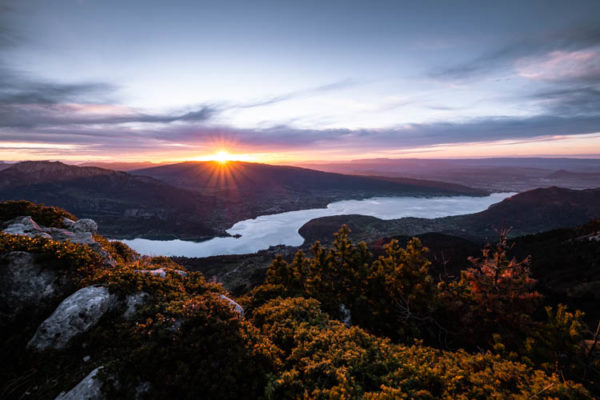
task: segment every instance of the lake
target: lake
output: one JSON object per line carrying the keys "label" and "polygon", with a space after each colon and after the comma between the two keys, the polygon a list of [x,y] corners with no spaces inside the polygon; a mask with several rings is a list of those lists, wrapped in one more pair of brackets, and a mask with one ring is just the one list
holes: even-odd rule
{"label": "lake", "polygon": [[491,205],[513,195],[515,193],[494,193],[484,197],[458,196],[432,197],[378,197],[361,200],[347,200],[330,203],[326,208],[301,210],[263,216],[238,222],[226,231],[232,235],[240,235],[240,238],[228,237],[220,237],[201,242],[177,240],[152,240],[139,238],[122,241],[141,254],[153,255],[197,257],[205,257],[219,255],[253,253],[277,245],[300,246],[304,240],[298,232],[301,226],[313,219],[326,216],[356,214],[371,216],[386,220],[407,217],[433,218],[474,213],[485,210]]}

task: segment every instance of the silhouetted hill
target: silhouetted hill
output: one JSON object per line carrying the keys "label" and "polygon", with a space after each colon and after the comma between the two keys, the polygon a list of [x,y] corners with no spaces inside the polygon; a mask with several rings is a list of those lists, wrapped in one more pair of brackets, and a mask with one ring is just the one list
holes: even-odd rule
{"label": "silhouetted hill", "polygon": [[217,197],[232,223],[265,214],[272,214],[294,210],[324,207],[331,202],[349,199],[359,199],[377,196],[406,196],[469,195],[484,195],[484,192],[457,185],[449,185],[444,183],[416,181],[402,182],[384,179],[329,173],[294,167],[241,162],[231,162],[224,164],[213,162],[187,162],[134,171],[135,174],[148,176],[179,187]]}
{"label": "silhouetted hill", "polygon": [[128,237],[140,235],[147,237],[162,237],[193,236],[197,238],[207,238],[223,233],[223,228],[226,224],[220,215],[214,198],[171,186],[155,179],[93,167],[80,167],[68,165],[58,162],[19,162],[0,172],[0,200],[27,200],[62,207],[82,216],[96,219],[102,224],[104,234],[121,237]]}
{"label": "silhouetted hill", "polygon": [[264,191],[309,193],[315,195],[330,193],[348,194],[354,197],[380,195],[455,195],[462,194],[485,195],[485,192],[459,185],[412,179],[396,179],[358,176],[312,170],[304,168],[243,162],[231,162],[224,164],[213,162],[186,162],[182,163],[137,170],[134,173],[153,177],[188,189],[203,191],[254,192],[258,189]]}
{"label": "silhouetted hill", "polygon": [[304,225],[299,232],[308,242],[329,240],[342,224],[346,224],[352,229],[354,238],[368,241],[387,236],[404,235],[416,235],[428,232],[442,232],[478,241],[497,236],[497,231],[502,225],[513,230],[509,234],[513,237],[582,224],[592,219],[600,217],[600,189],[574,190],[553,187],[544,189],[538,189],[518,194],[491,206],[487,210],[474,214],[431,219],[415,218],[405,218],[385,221],[372,217],[356,215],[334,216],[315,219]]}

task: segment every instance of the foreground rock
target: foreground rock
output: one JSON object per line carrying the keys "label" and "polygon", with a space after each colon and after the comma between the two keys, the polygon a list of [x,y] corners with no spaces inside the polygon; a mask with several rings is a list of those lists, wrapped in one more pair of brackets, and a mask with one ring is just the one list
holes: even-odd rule
{"label": "foreground rock", "polygon": [[37,236],[62,242],[68,240],[74,243],[86,245],[100,254],[104,259],[107,266],[115,267],[116,263],[112,256],[95,240],[93,235],[97,232],[98,227],[95,221],[88,219],[81,219],[77,221],[73,221],[67,218],[63,218],[63,223],[68,229],[49,227],[43,227],[38,224],[29,216],[19,217],[7,222],[2,232],[15,235],[22,235],[30,237],[35,237]]}
{"label": "foreground rock", "polygon": [[65,348],[70,340],[76,336],[87,331],[97,323],[105,313],[117,305],[117,300],[115,296],[111,294],[107,288],[101,287],[91,286],[79,290],[70,296],[63,300],[51,316],[46,319],[38,328],[35,334],[28,344],[28,347],[38,350],[55,349],[53,350]]}
{"label": "foreground rock", "polygon": [[60,281],[58,274],[54,271],[46,268],[36,262],[34,255],[30,253],[21,251],[12,251],[0,257],[0,303],[3,309],[1,311],[4,316],[11,318],[17,315],[27,306],[36,306],[41,304],[45,300],[61,295],[62,292],[60,288],[64,286]]}
{"label": "foreground rock", "polygon": [[102,400],[104,397],[101,390],[102,384],[96,377],[99,371],[103,367],[98,367],[89,374],[78,384],[69,391],[60,393],[55,400]]}

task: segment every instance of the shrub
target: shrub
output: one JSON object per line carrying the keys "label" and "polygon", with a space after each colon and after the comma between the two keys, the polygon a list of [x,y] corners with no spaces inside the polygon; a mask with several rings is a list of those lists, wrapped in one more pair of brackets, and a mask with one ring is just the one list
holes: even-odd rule
{"label": "shrub", "polygon": [[0,222],[4,222],[22,216],[30,216],[39,224],[50,227],[64,228],[63,218],[67,218],[73,220],[77,220],[77,217],[70,213],[58,207],[46,206],[42,204],[37,204],[27,201],[21,200],[19,201],[10,201],[0,202]]}

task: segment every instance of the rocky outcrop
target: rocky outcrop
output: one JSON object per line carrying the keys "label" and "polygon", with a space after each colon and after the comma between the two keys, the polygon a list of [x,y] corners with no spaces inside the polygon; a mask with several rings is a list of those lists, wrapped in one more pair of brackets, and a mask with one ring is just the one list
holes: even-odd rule
{"label": "rocky outcrop", "polygon": [[0,259],[0,304],[2,304],[2,313],[7,317],[11,318],[18,314],[27,306],[35,306],[41,304],[43,301],[63,294],[61,288],[64,287],[64,283],[56,272],[50,269],[45,268],[36,262],[34,255],[30,253],[21,251],[14,251],[3,255]]}
{"label": "rocky outcrop", "polygon": [[72,242],[89,246],[103,257],[107,265],[114,267],[116,263],[112,256],[95,240],[93,235],[97,232],[98,227],[95,221],[88,219],[81,219],[77,221],[73,221],[67,218],[63,218],[63,223],[66,228],[44,227],[39,225],[29,216],[19,217],[7,222],[3,231],[4,233],[34,237],[38,236],[62,242],[68,240]]}
{"label": "rocky outcrop", "polygon": [[21,235],[32,237],[38,236],[51,239],[52,237],[45,229],[40,226],[29,216],[22,216],[24,217],[19,217],[7,222],[3,232],[8,234]]}
{"label": "rocky outcrop", "polygon": [[60,393],[54,400],[101,400],[105,398],[101,391],[102,383],[96,376],[102,367],[98,367],[89,374],[79,383],[69,391]]}
{"label": "rocky outcrop", "polygon": [[91,286],[79,290],[70,296],[63,300],[51,316],[46,319],[38,328],[32,339],[28,342],[28,347],[38,350],[53,349],[63,349],[73,337],[87,331],[96,324],[106,312],[113,308],[118,304],[115,296],[111,294],[107,288],[95,286]]}

